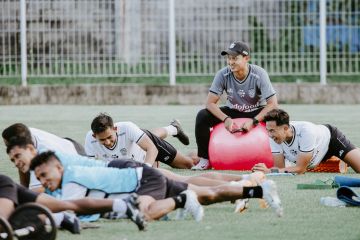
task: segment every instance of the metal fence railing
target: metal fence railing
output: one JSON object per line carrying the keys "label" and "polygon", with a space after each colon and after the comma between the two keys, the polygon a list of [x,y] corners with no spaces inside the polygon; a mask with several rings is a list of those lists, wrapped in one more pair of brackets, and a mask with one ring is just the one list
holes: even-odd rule
{"label": "metal fence railing", "polygon": [[[320,75],[320,1],[326,1],[326,29],[325,33],[326,51],[326,74],[331,75],[347,75],[360,74],[360,1],[354,0],[186,0],[179,1],[171,0],[20,0],[25,2],[26,36],[25,49],[27,76],[33,77],[102,76],[168,76],[171,56],[169,49],[170,41],[174,41],[175,46],[176,76],[191,76],[212,75],[226,63],[218,54],[234,40],[242,40],[250,43],[252,50],[252,62],[261,65],[272,75]],[[20,1],[12,0],[1,0],[0,5],[0,78],[17,77],[21,75],[21,60]],[[175,29],[169,29],[169,20],[173,16]],[[169,14],[172,1],[174,6],[174,15]],[[174,34],[172,39],[168,37],[172,30]]]}

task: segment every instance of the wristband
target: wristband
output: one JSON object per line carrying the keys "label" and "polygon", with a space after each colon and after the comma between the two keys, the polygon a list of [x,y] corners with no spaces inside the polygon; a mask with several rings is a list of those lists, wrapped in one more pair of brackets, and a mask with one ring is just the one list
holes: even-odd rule
{"label": "wristband", "polygon": [[228,116],[224,118],[223,122],[225,123],[225,121],[229,118],[231,117]]}
{"label": "wristband", "polygon": [[279,173],[279,169],[277,168],[272,168],[270,169],[271,173]]}

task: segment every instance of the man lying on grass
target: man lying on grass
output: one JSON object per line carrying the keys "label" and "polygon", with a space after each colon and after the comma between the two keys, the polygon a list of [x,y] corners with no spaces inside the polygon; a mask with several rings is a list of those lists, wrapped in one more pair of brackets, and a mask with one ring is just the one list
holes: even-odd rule
{"label": "man lying on grass", "polygon": [[321,162],[325,161],[331,157],[336,156],[349,165],[358,173],[360,172],[360,150],[351,143],[339,129],[329,124],[316,124],[305,121],[290,121],[288,113],[280,109],[273,109],[265,115],[264,120],[270,138],[270,143],[275,167],[269,170],[264,163],[256,164],[253,168],[254,171],[262,171],[266,173],[273,172],[283,172],[304,173],[309,168],[315,168]]}
{"label": "man lying on grass", "polygon": [[104,167],[64,166],[54,152],[49,151],[40,154],[33,159],[31,163],[31,168],[44,187],[52,191],[61,189],[63,198],[68,199],[81,197],[94,190],[103,192],[104,196],[125,193],[130,193],[134,192],[138,194],[139,208],[144,213],[146,220],[158,219],[177,208],[183,208],[191,214],[196,221],[202,220],[203,216],[203,209],[200,203],[204,205],[220,202],[229,201],[233,201],[244,198],[264,198],[271,208],[272,207],[278,216],[282,216],[283,212],[280,199],[277,192],[276,184],[271,180],[266,180],[259,185],[261,186],[246,187],[236,184],[229,184],[212,187],[202,187],[182,182],[173,181],[167,178],[155,169],[146,165],[132,161],[126,161],[118,160],[112,161],[114,168]]}

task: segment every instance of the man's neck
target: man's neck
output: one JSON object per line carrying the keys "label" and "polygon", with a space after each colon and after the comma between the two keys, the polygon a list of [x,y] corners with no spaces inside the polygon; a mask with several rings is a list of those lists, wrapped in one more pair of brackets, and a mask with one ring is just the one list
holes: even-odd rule
{"label": "man's neck", "polygon": [[246,67],[238,71],[233,73],[236,79],[240,81],[244,81],[246,78],[249,72],[249,67],[247,63]]}

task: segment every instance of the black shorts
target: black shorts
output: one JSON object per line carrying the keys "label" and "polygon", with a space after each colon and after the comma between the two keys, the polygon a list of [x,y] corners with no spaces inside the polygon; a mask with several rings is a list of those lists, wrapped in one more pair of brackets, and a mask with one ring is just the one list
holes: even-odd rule
{"label": "black shorts", "polygon": [[156,136],[148,130],[142,129],[145,133],[152,141],[155,145],[158,151],[158,155],[157,156],[156,161],[159,161],[168,165],[170,165],[176,157],[177,151],[171,144],[164,140]]}
{"label": "black shorts", "polygon": [[69,140],[74,146],[78,154],[83,156],[87,156],[87,155],[84,148],[81,144],[74,140],[70,138],[66,137],[63,139]]}
{"label": "black shorts", "polygon": [[356,148],[346,137],[339,129],[329,124],[324,124],[330,131],[330,137],[329,148],[323,160],[324,161],[333,156],[335,156],[343,160],[347,153]]}
{"label": "black shorts", "polygon": [[4,175],[0,175],[0,198],[6,198],[12,201],[15,205],[15,206],[23,204],[29,202],[35,202],[38,195],[38,193],[36,193],[20,185],[15,183],[13,180],[8,177]]}
{"label": "black shorts", "polygon": [[143,167],[143,172],[142,177],[140,181],[140,186],[137,190],[136,193],[140,195],[148,195],[152,197],[157,200],[164,199],[170,197],[176,196],[180,193],[188,188],[188,183],[174,181],[167,178],[158,170],[141,163],[130,160],[131,161],[123,160],[112,160],[108,165],[108,167],[123,168],[131,167],[132,168],[139,167]]}

